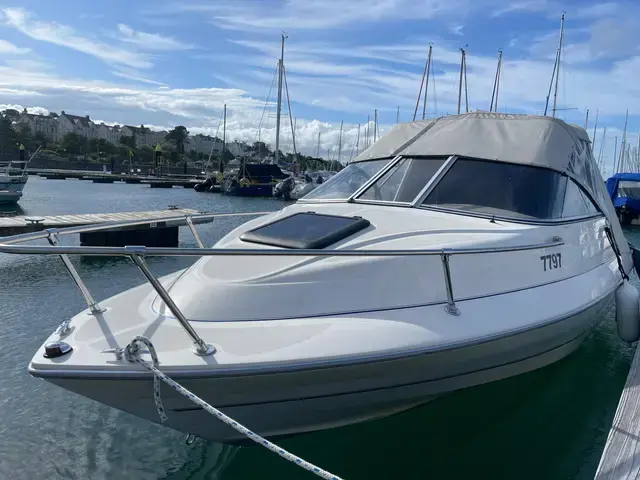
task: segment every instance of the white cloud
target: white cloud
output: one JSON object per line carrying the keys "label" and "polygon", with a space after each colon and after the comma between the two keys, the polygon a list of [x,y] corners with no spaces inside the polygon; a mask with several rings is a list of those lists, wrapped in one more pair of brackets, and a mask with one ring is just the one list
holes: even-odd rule
{"label": "white cloud", "polygon": [[187,13],[196,13],[200,15],[208,15],[218,27],[241,30],[306,30],[332,29],[356,23],[410,19],[429,19],[444,15],[458,15],[475,2],[468,0],[315,0],[290,0],[283,2],[261,2],[242,0],[220,0],[210,3],[175,3],[169,7],[159,8],[148,14]]}
{"label": "white cloud", "polygon": [[[45,116],[49,115],[49,110],[43,107],[36,106],[34,107],[27,107],[27,112],[31,114],[43,115]],[[15,104],[0,104],[0,111],[3,111],[11,109],[21,112],[26,108],[21,105]]]}
{"label": "white cloud", "polygon": [[171,37],[163,36],[159,34],[136,31],[126,24],[118,24],[118,33],[116,38],[124,42],[134,44],[146,50],[161,51],[180,51],[193,49],[196,46],[182,42]]}
{"label": "white cloud", "polygon": [[8,88],[0,88],[0,96],[42,96],[42,94],[38,92],[34,91]]}
{"label": "white cloud", "polygon": [[134,70],[128,70],[121,69],[110,72],[115,76],[126,79],[131,80],[138,83],[144,83],[154,85],[163,86],[167,84],[151,79],[150,79],[143,76],[138,72]]}
{"label": "white cloud", "polygon": [[29,53],[31,50],[27,48],[21,48],[5,40],[0,39],[0,55],[21,55]]}
{"label": "white cloud", "polygon": [[51,22],[33,20],[28,12],[20,8],[7,8],[2,9],[5,24],[34,39],[73,49],[80,52],[93,56],[108,63],[124,65],[135,68],[148,68],[152,66],[148,56],[80,36],[71,27]]}

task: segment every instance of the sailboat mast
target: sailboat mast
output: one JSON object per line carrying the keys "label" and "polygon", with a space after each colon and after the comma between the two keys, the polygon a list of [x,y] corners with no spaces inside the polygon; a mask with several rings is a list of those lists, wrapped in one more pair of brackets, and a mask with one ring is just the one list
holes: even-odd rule
{"label": "sailboat mast", "polygon": [[625,117],[625,121],[624,125],[623,134],[621,145],[620,154],[618,162],[620,171],[624,169],[624,158],[626,150],[627,138],[628,113],[628,108]]}
{"label": "sailboat mast", "polygon": [[589,114],[589,110],[587,107],[586,112],[585,121],[584,125],[584,129],[587,130],[588,126]]}
{"label": "sailboat mast", "polygon": [[374,131],[373,142],[375,143],[377,140],[377,109],[375,109],[374,112]]}
{"label": "sailboat mast", "polygon": [[462,87],[463,75],[464,61],[464,57],[465,53],[463,48],[460,49],[461,53],[460,73],[459,78],[459,89],[457,114],[461,114]]}
{"label": "sailboat mast", "polygon": [[560,67],[561,63],[562,46],[563,42],[564,28],[565,15],[563,12],[561,19],[561,26],[559,43],[557,55],[557,63],[555,83],[554,93],[554,97],[552,115],[555,118],[557,107],[557,99],[559,80]]}
{"label": "sailboat mast", "polygon": [[321,133],[319,130],[318,134],[317,141],[316,158],[320,159],[320,145]]}
{"label": "sailboat mast", "polygon": [[[359,154],[359,150],[360,132],[361,126],[362,125],[358,124],[358,128],[356,142],[355,146],[356,148],[356,158]],[[640,136],[639,134],[639,138],[640,140]]]}
{"label": "sailboat mast", "polygon": [[498,52],[498,60],[494,82],[494,86],[493,89],[491,102],[490,107],[490,111],[497,111],[498,99],[499,87],[501,67],[502,57],[502,51],[501,48]]}
{"label": "sailboat mast", "polygon": [[226,148],[226,124],[227,108],[226,104],[224,104],[223,113],[223,147],[222,149],[223,155]]}
{"label": "sailboat mast", "polygon": [[400,107],[401,106],[397,106],[396,123],[399,123]]}
{"label": "sailboat mast", "polygon": [[343,121],[341,121],[340,131],[339,136],[338,155],[337,161],[340,163],[342,151],[342,143],[343,125]]}
{"label": "sailboat mast", "polygon": [[284,48],[285,40],[287,37],[284,31],[281,35],[281,56],[279,60],[278,67],[278,83],[277,104],[276,127],[275,159],[275,164],[278,164],[279,160],[280,127],[281,116],[282,102],[283,66]]}
{"label": "sailboat mast", "polygon": [[431,66],[432,52],[432,45],[430,45],[428,53],[427,64],[425,84],[425,88],[423,105],[422,118],[424,121],[426,114],[427,100],[429,83],[429,79]]}
{"label": "sailboat mast", "polygon": [[367,125],[365,131],[365,149],[369,147],[370,127],[370,116],[368,113],[367,120]]}
{"label": "sailboat mast", "polygon": [[596,134],[597,130],[599,113],[599,109],[597,109],[596,114],[595,123],[593,133],[592,150],[592,154],[594,151],[596,138]]}

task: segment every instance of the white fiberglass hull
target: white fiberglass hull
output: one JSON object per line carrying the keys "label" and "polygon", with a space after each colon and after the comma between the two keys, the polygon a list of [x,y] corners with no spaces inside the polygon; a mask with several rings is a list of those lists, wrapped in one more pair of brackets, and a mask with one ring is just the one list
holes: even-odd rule
{"label": "white fiberglass hull", "polygon": [[[576,349],[610,306],[615,288],[584,309],[523,331],[508,333],[500,337],[403,356],[391,356],[387,359],[365,360],[311,367],[284,366],[262,371],[227,372],[213,368],[205,372],[177,373],[171,376],[203,399],[260,435],[275,437],[325,429],[391,415],[424,403],[444,393],[513,376],[545,366],[561,359]],[[31,373],[44,378],[59,386],[113,407],[157,423],[159,419],[154,403],[151,377],[138,371],[132,376],[125,372],[71,373],[76,378],[67,378],[60,372],[37,371],[31,367]],[[228,443],[244,442],[245,438],[165,385],[162,389],[164,403],[169,420],[163,425],[213,441]],[[478,299],[466,308],[487,308],[489,299]],[[425,308],[442,310],[442,305]],[[540,291],[542,301],[546,292]]]}
{"label": "white fiberglass hull", "polygon": [[15,203],[22,197],[24,188],[27,180],[26,178],[4,176],[0,176],[0,203]]}

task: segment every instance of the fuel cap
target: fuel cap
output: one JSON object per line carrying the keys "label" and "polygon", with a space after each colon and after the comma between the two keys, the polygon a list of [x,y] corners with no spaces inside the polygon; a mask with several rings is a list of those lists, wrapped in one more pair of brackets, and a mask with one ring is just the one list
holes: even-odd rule
{"label": "fuel cap", "polygon": [[46,358],[55,358],[60,357],[72,351],[72,347],[68,344],[64,342],[60,341],[46,343],[44,347],[45,351],[43,355]]}

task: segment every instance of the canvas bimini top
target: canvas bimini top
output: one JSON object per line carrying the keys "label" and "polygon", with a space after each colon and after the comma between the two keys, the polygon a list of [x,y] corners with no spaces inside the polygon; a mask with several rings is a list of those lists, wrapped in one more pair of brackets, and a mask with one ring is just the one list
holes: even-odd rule
{"label": "canvas bimini top", "polygon": [[628,248],[602,177],[592,154],[590,138],[584,128],[566,123],[559,119],[543,116],[486,112],[474,112],[465,114],[441,117],[435,120],[426,120],[397,124],[390,131],[357,157],[353,162],[365,162],[371,160],[399,156],[424,157],[456,155],[470,159],[487,160],[534,166],[549,169],[571,177],[585,189],[610,221],[619,248],[624,252]]}

